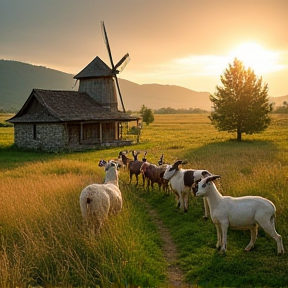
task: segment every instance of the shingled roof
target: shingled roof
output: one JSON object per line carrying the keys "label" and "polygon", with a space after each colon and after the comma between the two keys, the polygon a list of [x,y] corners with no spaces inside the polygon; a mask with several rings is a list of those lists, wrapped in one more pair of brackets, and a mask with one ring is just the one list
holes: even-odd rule
{"label": "shingled roof", "polygon": [[81,71],[76,75],[73,78],[75,79],[101,77],[108,77],[106,76],[112,77],[114,76],[112,72],[112,70],[113,69],[109,68],[98,56],[93,60]]}
{"label": "shingled roof", "polygon": [[102,106],[98,103],[85,92],[45,90],[39,89],[33,89],[29,97],[19,112],[7,121],[12,123],[41,122],[59,122],[82,121],[115,121],[126,122],[138,120],[140,117],[131,116],[121,111],[111,112],[110,109]]}

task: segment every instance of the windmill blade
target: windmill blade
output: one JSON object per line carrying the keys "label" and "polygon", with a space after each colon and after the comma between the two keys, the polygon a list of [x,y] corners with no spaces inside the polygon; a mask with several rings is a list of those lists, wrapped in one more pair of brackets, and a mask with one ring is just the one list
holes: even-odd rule
{"label": "windmill blade", "polygon": [[125,68],[126,66],[129,62],[130,61],[130,57],[128,53],[127,54],[126,53],[116,65],[115,68],[116,73],[122,72]]}
{"label": "windmill blade", "polygon": [[[114,74],[115,79],[119,97],[121,101],[122,108],[124,113],[126,113],[122,97],[118,80],[116,74],[117,73],[116,69],[114,65],[111,51],[110,47],[106,30],[104,23],[104,21],[101,21],[101,25],[103,38],[107,48],[111,64],[112,69],[112,73]],[[128,53],[118,62],[117,67],[119,67],[125,60],[129,58],[129,54]],[[125,68],[126,64],[123,69],[121,71]],[[128,60],[127,64],[129,62]]]}
{"label": "windmill blade", "polygon": [[120,90],[119,81],[118,83],[118,79],[115,75],[115,79],[118,92],[119,96],[119,97],[121,101],[122,108],[124,113],[126,113],[126,112],[123,101],[122,96]]}
{"label": "windmill blade", "polygon": [[110,60],[111,66],[114,74],[115,73],[116,75],[115,71],[115,67],[113,61],[112,55],[109,43],[107,33],[105,28],[104,21],[101,21],[101,25],[103,38],[107,48]]}

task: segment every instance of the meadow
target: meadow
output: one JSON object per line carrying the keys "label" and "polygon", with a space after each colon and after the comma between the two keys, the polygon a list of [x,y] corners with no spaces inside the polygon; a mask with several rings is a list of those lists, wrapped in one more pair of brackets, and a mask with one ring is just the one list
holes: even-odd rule
{"label": "meadow", "polygon": [[[192,287],[288,287],[288,253],[277,257],[276,242],[261,229],[254,249],[248,253],[243,251],[250,239],[250,232],[229,230],[227,254],[223,255],[216,250],[216,230],[211,220],[203,220],[203,203],[201,198],[191,197],[188,213],[175,212],[175,202],[173,194],[167,197],[158,189],[148,192],[140,186],[128,185],[128,174],[121,169],[120,176],[120,186],[124,200],[124,206],[121,214],[110,219],[103,228],[100,235],[92,235],[83,226],[79,204],[79,196],[82,189],[89,184],[103,181],[104,170],[97,166],[99,159],[117,158],[120,148],[65,154],[51,154],[17,150],[13,145],[13,127],[0,127],[0,242],[0,287],[32,287],[36,286],[53,287],[164,287],[166,282],[166,263],[161,249],[162,241],[156,226],[149,216],[145,202],[158,212],[159,216],[168,228],[178,248],[179,257],[177,262],[184,272],[186,282]],[[206,114],[193,115],[155,115],[155,121],[142,130],[139,144],[122,148],[131,150],[148,151],[147,160],[155,164],[163,152],[165,163],[171,163],[178,159],[187,160],[186,168],[206,169],[221,176],[221,180],[216,182],[221,194],[234,196],[251,195],[260,195],[273,201],[277,209],[276,230],[283,236],[284,249],[288,250],[288,188],[288,119],[286,115],[272,115],[272,123],[266,131],[260,134],[243,135],[243,142],[234,141],[236,135],[216,131],[211,125]],[[0,114],[0,122],[10,117]]]}

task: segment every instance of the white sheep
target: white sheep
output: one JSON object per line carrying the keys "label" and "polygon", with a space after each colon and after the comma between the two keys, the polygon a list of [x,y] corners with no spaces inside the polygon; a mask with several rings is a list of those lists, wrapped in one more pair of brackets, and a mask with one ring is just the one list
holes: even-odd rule
{"label": "white sheep", "polygon": [[244,251],[249,251],[254,245],[257,237],[258,229],[258,225],[262,227],[266,233],[270,235],[277,243],[277,253],[280,254],[284,253],[284,249],[281,235],[278,234],[275,229],[275,218],[276,208],[272,202],[262,197],[256,196],[248,196],[238,197],[222,196],[213,182],[216,179],[221,177],[218,175],[214,175],[205,178],[198,183],[197,188],[196,196],[203,196],[207,199],[210,210],[211,218],[216,227],[217,233],[217,241],[216,248],[221,249],[221,252],[225,252],[227,248],[227,232],[228,228],[240,230],[251,230],[251,239]]}
{"label": "white sheep", "polygon": [[92,184],[83,189],[80,195],[80,206],[82,215],[88,226],[91,227],[93,231],[98,231],[107,218],[111,214],[116,214],[121,211],[122,207],[122,197],[121,192],[119,188],[118,181],[118,177],[117,164],[113,162],[109,162],[105,170],[106,171],[104,184]]}
{"label": "white sheep", "polygon": [[[212,175],[209,171],[205,170],[201,170],[185,169],[179,168],[179,164],[186,164],[187,161],[178,160],[172,165],[168,165],[162,179],[169,180],[170,185],[171,189],[175,195],[176,201],[178,205],[178,208],[184,209],[184,212],[187,213],[188,209],[188,199],[191,189],[194,193],[194,188],[199,181],[203,178],[207,176]],[[208,206],[206,202],[205,197],[203,200],[205,213],[204,218],[207,219],[208,217]]]}

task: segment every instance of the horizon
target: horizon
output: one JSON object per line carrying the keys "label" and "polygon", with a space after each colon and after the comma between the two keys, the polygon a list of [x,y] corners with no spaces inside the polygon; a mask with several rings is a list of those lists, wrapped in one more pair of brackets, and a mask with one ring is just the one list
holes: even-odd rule
{"label": "horizon", "polygon": [[[18,0],[5,0],[0,2],[0,59],[15,61],[43,67],[75,75],[85,67],[98,55],[107,65],[111,66],[105,44],[101,32],[100,22],[104,20],[111,49],[114,63],[116,63],[128,52],[132,58],[123,72],[119,74],[119,78],[139,84],[177,85],[194,91],[214,93],[216,86],[221,85],[220,77],[232,62],[235,57],[244,63],[245,68],[252,67],[257,77],[262,77],[264,83],[268,83],[268,94],[276,97],[288,95],[287,77],[288,73],[288,40],[286,35],[288,0],[245,0],[237,2],[224,0],[184,0],[180,5],[173,1],[148,1],[135,3],[129,0],[124,0],[120,3],[109,0],[84,3],[74,0],[40,2],[36,0],[26,0],[24,4]],[[146,15],[150,15],[148,23]],[[121,12],[125,12],[125,18]]]}

